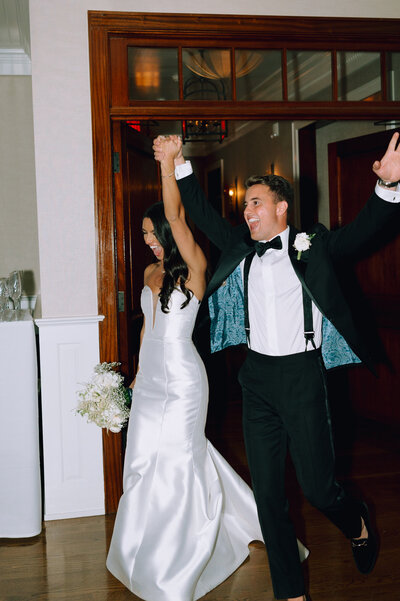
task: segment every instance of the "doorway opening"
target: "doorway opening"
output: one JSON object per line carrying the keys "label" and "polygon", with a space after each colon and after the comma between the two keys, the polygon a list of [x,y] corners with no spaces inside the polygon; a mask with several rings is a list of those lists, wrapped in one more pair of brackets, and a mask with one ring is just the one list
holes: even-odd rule
{"label": "doorway opening", "polygon": [[[371,151],[377,156],[392,134],[382,125],[378,126],[373,122],[274,122],[264,121],[228,121],[227,128],[228,134],[223,143],[202,141],[184,144],[183,150],[185,158],[191,161],[194,170],[215,208],[234,225],[241,223],[245,180],[249,175],[273,172],[283,176],[293,182],[296,193],[293,225],[302,230],[319,220],[327,227],[339,225],[339,213],[346,215],[338,203],[346,194],[336,194],[336,205],[332,205],[333,190],[341,185],[334,170],[335,160],[330,149],[345,140],[362,139],[356,153],[358,161],[360,148],[366,149],[367,140]],[[162,198],[157,164],[153,158],[152,141],[157,135],[182,134],[182,124],[180,120],[160,121],[155,120],[136,120],[133,124],[122,120],[113,122],[113,152],[118,155],[119,169],[114,172],[114,206],[116,222],[117,279],[116,299],[123,300],[118,312],[118,359],[129,384],[136,372],[139,348],[139,335],[142,324],[140,301],[144,269],[153,259],[143,243],[141,232],[141,218],[146,207]],[[206,359],[211,394],[207,435],[214,444],[223,445],[223,426],[229,404],[240,400],[240,390],[235,378],[244,357],[244,350],[236,347]],[[368,162],[363,161],[364,183],[357,200],[362,206],[373,187],[373,175]],[[218,252],[199,231],[194,228],[196,239],[205,251],[212,269],[218,259]],[[356,396],[365,398],[366,392],[362,385],[363,378],[358,375],[350,382],[336,384],[342,404],[344,398],[343,387],[357,389]],[[360,277],[365,280],[365,292],[372,298],[374,277],[369,267]],[[392,322],[382,333],[395,346]],[[233,449],[222,449],[234,463]],[[122,437],[119,449],[122,464],[124,441]],[[387,293],[382,289],[381,299]],[[373,402],[369,410],[374,411]],[[341,174],[343,179],[346,166]]]}

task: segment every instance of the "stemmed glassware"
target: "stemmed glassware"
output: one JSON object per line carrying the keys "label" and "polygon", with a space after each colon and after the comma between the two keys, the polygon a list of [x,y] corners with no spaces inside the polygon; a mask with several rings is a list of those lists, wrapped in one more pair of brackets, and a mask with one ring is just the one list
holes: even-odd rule
{"label": "stemmed glassware", "polygon": [[1,277],[0,280],[0,311],[5,311],[8,307],[9,292],[8,279],[5,277]]}
{"label": "stemmed glassware", "polygon": [[14,307],[16,310],[20,308],[20,302],[22,291],[21,279],[21,275],[19,271],[14,271],[9,274],[8,280],[9,296],[12,299]]}

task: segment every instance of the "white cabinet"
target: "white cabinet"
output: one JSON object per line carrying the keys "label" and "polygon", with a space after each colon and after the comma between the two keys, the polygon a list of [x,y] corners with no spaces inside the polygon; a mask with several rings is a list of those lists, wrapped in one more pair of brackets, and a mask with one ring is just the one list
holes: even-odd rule
{"label": "white cabinet", "polygon": [[[18,538],[35,536],[41,532],[42,522],[39,435],[39,420],[37,378],[37,361],[34,322],[28,310],[18,311],[18,321],[0,321],[0,537]],[[10,317],[14,312],[8,311]]]}

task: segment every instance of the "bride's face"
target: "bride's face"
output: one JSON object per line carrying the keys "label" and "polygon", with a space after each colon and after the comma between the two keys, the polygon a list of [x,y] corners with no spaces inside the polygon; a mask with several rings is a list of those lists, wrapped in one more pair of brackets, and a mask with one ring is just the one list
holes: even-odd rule
{"label": "bride's face", "polygon": [[142,226],[142,231],[144,238],[145,244],[149,246],[158,260],[162,260],[164,256],[164,250],[157,239],[154,230],[153,221],[152,223],[151,219],[147,217],[143,219]]}

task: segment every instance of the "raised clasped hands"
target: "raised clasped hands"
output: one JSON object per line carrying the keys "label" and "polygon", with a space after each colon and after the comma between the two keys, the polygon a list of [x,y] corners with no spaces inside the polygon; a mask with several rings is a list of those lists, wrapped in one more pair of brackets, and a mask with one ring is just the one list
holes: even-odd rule
{"label": "raised clasped hands", "polygon": [[180,136],[174,135],[165,136],[159,135],[153,142],[154,158],[161,163],[165,161],[174,161],[175,165],[180,159],[183,163],[182,146],[182,140]]}
{"label": "raised clasped hands", "polygon": [[400,144],[397,144],[399,139],[399,132],[395,132],[392,137],[385,153],[381,160],[376,160],[373,165],[372,169],[379,178],[385,181],[392,182],[400,181]]}

